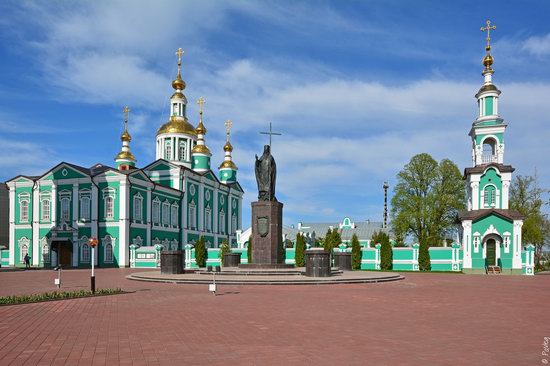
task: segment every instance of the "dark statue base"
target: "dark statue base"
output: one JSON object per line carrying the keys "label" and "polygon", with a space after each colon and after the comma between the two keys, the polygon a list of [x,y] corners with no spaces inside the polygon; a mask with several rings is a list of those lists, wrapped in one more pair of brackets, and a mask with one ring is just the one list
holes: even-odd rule
{"label": "dark statue base", "polygon": [[282,228],[282,218],[283,204],[276,201],[258,201],[252,203],[252,264],[283,264],[284,259],[283,255]]}
{"label": "dark statue base", "polygon": [[223,260],[223,267],[237,267],[240,265],[241,259],[241,254],[239,253],[228,253],[224,255]]}
{"label": "dark statue base", "polygon": [[333,254],[335,265],[337,268],[338,266],[340,270],[345,271],[351,271],[352,269],[352,253],[346,252],[335,252]]}
{"label": "dark statue base", "polygon": [[180,250],[173,251],[161,251],[160,256],[161,274],[180,274],[184,273],[183,261],[184,259],[184,252]]}
{"label": "dark statue base", "polygon": [[309,277],[330,277],[331,273],[330,258],[330,253],[321,248],[316,248],[314,249],[310,249],[305,251],[306,272],[305,275]]}

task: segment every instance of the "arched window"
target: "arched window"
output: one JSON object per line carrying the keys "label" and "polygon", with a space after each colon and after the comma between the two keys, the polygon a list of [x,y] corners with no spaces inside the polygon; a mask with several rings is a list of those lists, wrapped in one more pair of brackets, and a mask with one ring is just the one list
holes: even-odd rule
{"label": "arched window", "polygon": [[113,262],[113,248],[112,239],[110,236],[106,236],[103,240],[104,250],[104,262]]}
{"label": "arched window", "polygon": [[182,140],[182,141],[179,142],[179,160],[181,161],[185,161],[186,159],[186,142]]}
{"label": "arched window", "polygon": [[484,188],[484,207],[488,208],[495,207],[496,205],[496,190],[494,186],[493,185],[489,185]]}
{"label": "arched window", "polygon": [[28,222],[29,218],[29,201],[25,200],[24,200],[20,202],[20,221],[23,222]]}
{"label": "arched window", "polygon": [[496,162],[496,142],[494,138],[488,138],[483,141],[483,143],[482,162],[485,163],[489,163]]}
{"label": "arched window", "polygon": [[88,244],[86,243],[87,244],[83,244],[82,249],[82,262],[84,262],[86,263],[90,261],[90,248]]}
{"label": "arched window", "polygon": [[170,205],[166,200],[162,205],[162,221],[163,225],[169,225],[170,221]]}
{"label": "arched window", "polygon": [[108,219],[113,219],[114,217],[114,198],[110,196],[106,196],[108,197],[105,197],[105,218]]}
{"label": "arched window", "polygon": [[134,213],[134,220],[139,221],[143,220],[142,219],[142,211],[143,199],[141,195],[142,194],[137,193],[134,197],[133,207]]}
{"label": "arched window", "polygon": [[27,255],[29,251],[29,247],[30,241],[28,238],[24,237],[18,240],[18,241],[20,252],[20,262],[23,263],[24,263],[24,259],[26,255]]}
{"label": "arched window", "polygon": [[171,160],[172,158],[172,148],[171,143],[170,141],[166,141],[165,146],[165,159],[167,160]]}
{"label": "arched window", "polygon": [[176,227],[178,226],[178,216],[179,206],[176,204],[178,203],[175,203],[171,205],[171,226]]}
{"label": "arched window", "polygon": [[80,193],[80,219],[85,221],[90,219],[90,215],[91,201],[90,192],[88,191],[84,191]]}
{"label": "arched window", "polygon": [[152,203],[152,216],[153,224],[154,224],[158,225],[160,222],[160,202],[158,198],[155,198]]}
{"label": "arched window", "polygon": [[45,263],[50,262],[50,251],[46,236],[41,239],[42,251],[42,262]]}
{"label": "arched window", "polygon": [[42,221],[49,221],[50,219],[50,201],[49,199],[45,199],[43,200],[42,201],[42,206],[41,217]]}

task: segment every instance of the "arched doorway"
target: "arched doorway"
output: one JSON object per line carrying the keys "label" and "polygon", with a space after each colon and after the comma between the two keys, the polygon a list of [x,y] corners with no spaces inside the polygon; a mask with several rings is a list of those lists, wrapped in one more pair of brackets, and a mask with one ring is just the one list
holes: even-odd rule
{"label": "arched doorway", "polygon": [[488,238],[485,244],[486,248],[486,266],[496,266],[497,264],[496,251],[496,242],[494,238]]}

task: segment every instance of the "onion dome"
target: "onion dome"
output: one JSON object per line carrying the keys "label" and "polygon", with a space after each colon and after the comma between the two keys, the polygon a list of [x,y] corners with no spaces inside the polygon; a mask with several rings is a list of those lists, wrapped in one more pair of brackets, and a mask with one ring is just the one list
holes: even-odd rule
{"label": "onion dome", "polygon": [[126,128],[125,129],[120,138],[121,138],[121,141],[131,142],[132,139],[131,136]]}
{"label": "onion dome", "polygon": [[493,63],[493,58],[490,53],[487,53],[483,60],[483,65],[484,65],[486,69],[491,69],[491,67]]}
{"label": "onion dome", "polygon": [[231,152],[233,151],[233,147],[230,142],[231,141],[227,141],[224,146],[223,149],[226,152]]}
{"label": "onion dome", "polygon": [[195,131],[197,134],[198,135],[202,135],[206,134],[207,130],[204,125],[202,121],[202,116],[201,119],[198,125],[195,130]]}
{"label": "onion dome", "polygon": [[234,162],[231,160],[224,160],[220,166],[219,165],[219,169],[227,168],[230,169],[236,170],[238,169]]}

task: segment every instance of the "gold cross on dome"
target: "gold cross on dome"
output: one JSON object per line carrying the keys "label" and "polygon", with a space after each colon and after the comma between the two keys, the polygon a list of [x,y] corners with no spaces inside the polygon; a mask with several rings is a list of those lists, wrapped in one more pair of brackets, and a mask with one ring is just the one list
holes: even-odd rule
{"label": "gold cross on dome", "polygon": [[123,109],[123,111],[125,115],[125,122],[129,121],[128,120],[128,118],[130,110],[128,106],[125,106]]}
{"label": "gold cross on dome", "polygon": [[205,99],[202,97],[200,97],[197,102],[197,103],[199,106],[199,112],[202,116],[203,110],[203,106],[205,102]]}
{"label": "gold cross on dome", "polygon": [[178,48],[178,49],[175,54],[178,56],[178,65],[181,65],[181,60],[183,53],[184,55],[184,50],[183,52],[182,48]]}
{"label": "gold cross on dome", "polygon": [[487,44],[487,50],[490,50],[490,42],[491,40],[490,35],[490,31],[492,30],[496,30],[496,26],[495,25],[491,26],[491,21],[487,19],[486,24],[488,26],[484,27],[481,27],[480,30],[484,32],[487,31],[487,38],[486,36]]}
{"label": "gold cross on dome", "polygon": [[233,123],[231,120],[226,120],[224,124],[225,124],[226,130],[227,139],[229,140],[230,133]]}

